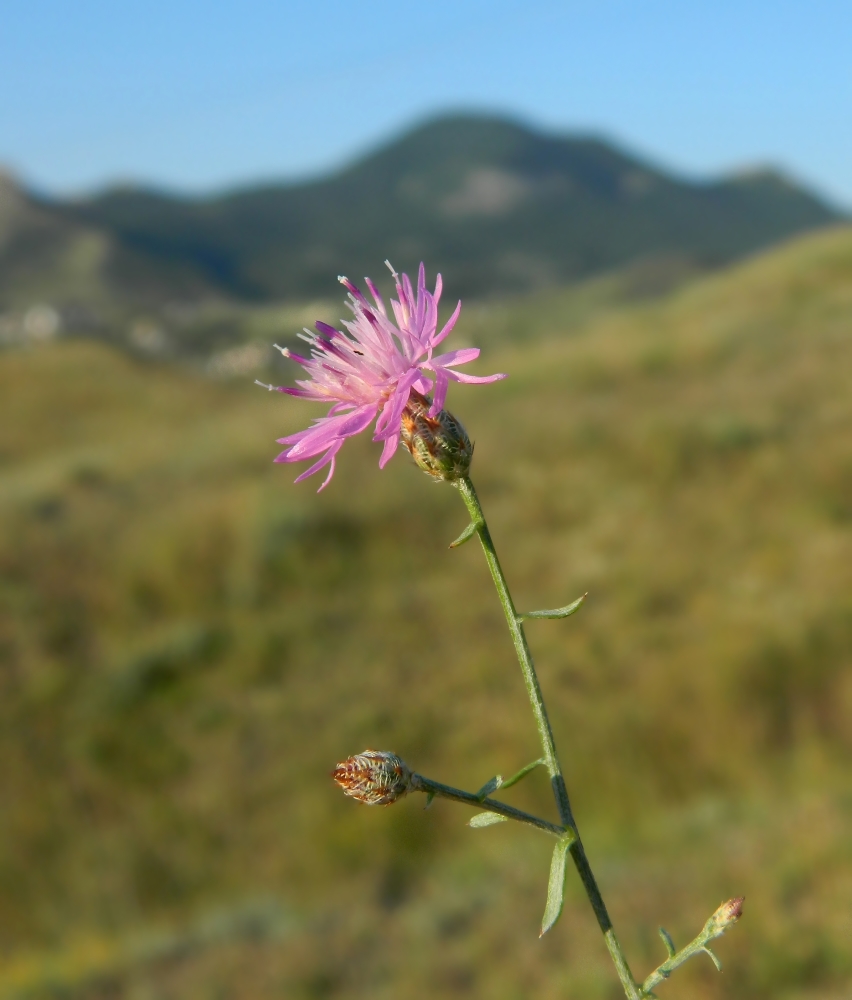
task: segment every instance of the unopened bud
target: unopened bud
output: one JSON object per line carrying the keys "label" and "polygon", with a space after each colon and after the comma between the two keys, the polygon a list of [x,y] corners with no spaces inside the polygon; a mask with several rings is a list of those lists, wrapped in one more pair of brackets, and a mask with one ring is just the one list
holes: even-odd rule
{"label": "unopened bud", "polygon": [[737,897],[722,903],[706,923],[705,928],[708,939],[718,937],[737,922],[742,915],[743,909],[744,897]]}
{"label": "unopened bud", "polygon": [[428,397],[412,390],[401,420],[401,439],[408,448],[418,466],[436,479],[452,482],[466,477],[470,469],[473,447],[463,426],[448,410],[442,410],[434,417],[429,416],[431,402]]}
{"label": "unopened bud", "polygon": [[362,753],[354,755],[337,765],[332,774],[333,778],[346,794],[365,804],[372,805],[377,804],[386,805],[394,803],[409,791],[412,783],[412,773],[405,763],[396,755],[390,752],[367,750]]}

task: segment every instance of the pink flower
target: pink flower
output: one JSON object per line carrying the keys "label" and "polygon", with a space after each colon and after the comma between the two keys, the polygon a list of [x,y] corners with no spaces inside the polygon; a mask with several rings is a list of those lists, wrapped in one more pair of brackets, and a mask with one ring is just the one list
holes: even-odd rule
{"label": "pink flower", "polygon": [[443,409],[449,381],[468,383],[489,383],[507,377],[501,373],[481,378],[456,371],[454,367],[475,360],[480,352],[475,347],[434,355],[434,349],[449,335],[459,317],[461,301],[441,330],[437,332],[438,306],[442,288],[441,275],[437,276],[434,294],[426,290],[424,264],[420,264],[416,294],[407,275],[399,276],[388,263],[394,278],[398,300],[390,300],[396,324],[389,318],[382,298],[370,278],[365,279],[375,306],[345,276],[339,279],[349,291],[347,304],[355,319],[342,323],[345,333],[321,322],[316,323],[317,335],[306,330],[303,338],[312,346],[309,359],[282,348],[282,353],[301,364],[310,378],[297,381],[298,388],[264,386],[302,398],[333,403],[326,416],[316,419],[310,427],[278,441],[287,446],[275,462],[295,462],[321,454],[321,458],[295,479],[298,483],[329,464],[330,468],[320,491],[328,484],[334,472],[336,455],[346,439],[366,429],[376,419],[373,440],[385,442],[379,464],[383,469],[395,452],[400,441],[401,420],[412,390],[425,395],[435,389],[429,416],[435,416]]}

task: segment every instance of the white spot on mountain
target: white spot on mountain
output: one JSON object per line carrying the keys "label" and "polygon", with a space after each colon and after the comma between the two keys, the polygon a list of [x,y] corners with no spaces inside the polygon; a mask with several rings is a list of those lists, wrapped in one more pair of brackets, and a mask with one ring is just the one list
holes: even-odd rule
{"label": "white spot on mountain", "polygon": [[531,185],[522,177],[502,170],[490,168],[480,168],[469,171],[460,188],[443,199],[440,206],[447,215],[456,216],[497,216],[507,213],[526,200],[531,192]]}

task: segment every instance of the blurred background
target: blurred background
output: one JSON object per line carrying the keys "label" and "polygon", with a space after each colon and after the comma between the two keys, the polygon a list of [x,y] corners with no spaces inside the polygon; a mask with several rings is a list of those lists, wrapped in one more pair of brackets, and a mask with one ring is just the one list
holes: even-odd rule
{"label": "blurred background", "polygon": [[[579,616],[527,627],[588,852],[635,972],[643,977],[665,957],[657,926],[685,944],[723,898],[746,895],[745,919],[718,947],[725,974],[696,959],[659,991],[661,997],[839,1000],[852,992],[852,114],[852,9],[844,3],[512,2],[344,3],[6,2],[0,29],[0,839],[0,998],[178,998],[616,1000],[621,992],[574,872],[561,924],[539,942],[551,843],[514,823],[473,832],[464,807],[414,797],[386,810],[346,801],[327,777],[335,762],[366,747],[395,750],[423,774],[470,790],[539,756],[526,693],[480,551],[446,549],[467,521],[455,490],[432,484],[401,454],[380,474],[370,436],[348,443],[325,493],[273,463],[276,441],[322,411],[253,386],[254,378],[288,385],[299,374],[272,350],[315,321],[344,316],[338,273],[391,285],[383,264],[444,273],[446,312],[464,299],[453,345],[483,348],[476,372],[511,374],[493,387],[453,386],[448,403],[477,442],[473,474],[520,608],[555,607],[590,591]],[[546,775],[537,772],[505,796],[519,807],[554,815]]]}

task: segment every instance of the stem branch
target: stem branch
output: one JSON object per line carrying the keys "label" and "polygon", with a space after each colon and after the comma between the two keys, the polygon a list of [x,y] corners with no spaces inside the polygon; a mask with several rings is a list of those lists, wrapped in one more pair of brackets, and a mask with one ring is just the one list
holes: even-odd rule
{"label": "stem branch", "polygon": [[490,572],[502,606],[521,668],[535,720],[559,815],[564,828],[577,835],[570,848],[571,855],[604,937],[628,1000],[641,1000],[642,994],[630,971],[626,958],[614,933],[610,918],[577,830],[543,697],[522,623],[523,617],[516,610],[474,487],[468,477],[456,482],[481,543]]}
{"label": "stem branch", "polygon": [[456,801],[495,813],[510,819],[525,823],[557,837],[562,837],[566,832],[565,828],[530,814],[489,797],[479,798],[474,794],[430,780],[416,773],[412,778],[412,790],[419,791]]}
{"label": "stem branch", "polygon": [[737,897],[722,904],[711,916],[695,939],[679,951],[675,951],[669,935],[661,928],[660,932],[670,953],[669,958],[654,970],[643,982],[641,989],[641,998],[652,996],[654,988],[669,977],[673,971],[693,956],[704,953],[712,960],[717,969],[721,972],[721,964],[708,945],[723,934],[738,921],[742,913],[743,897]]}

